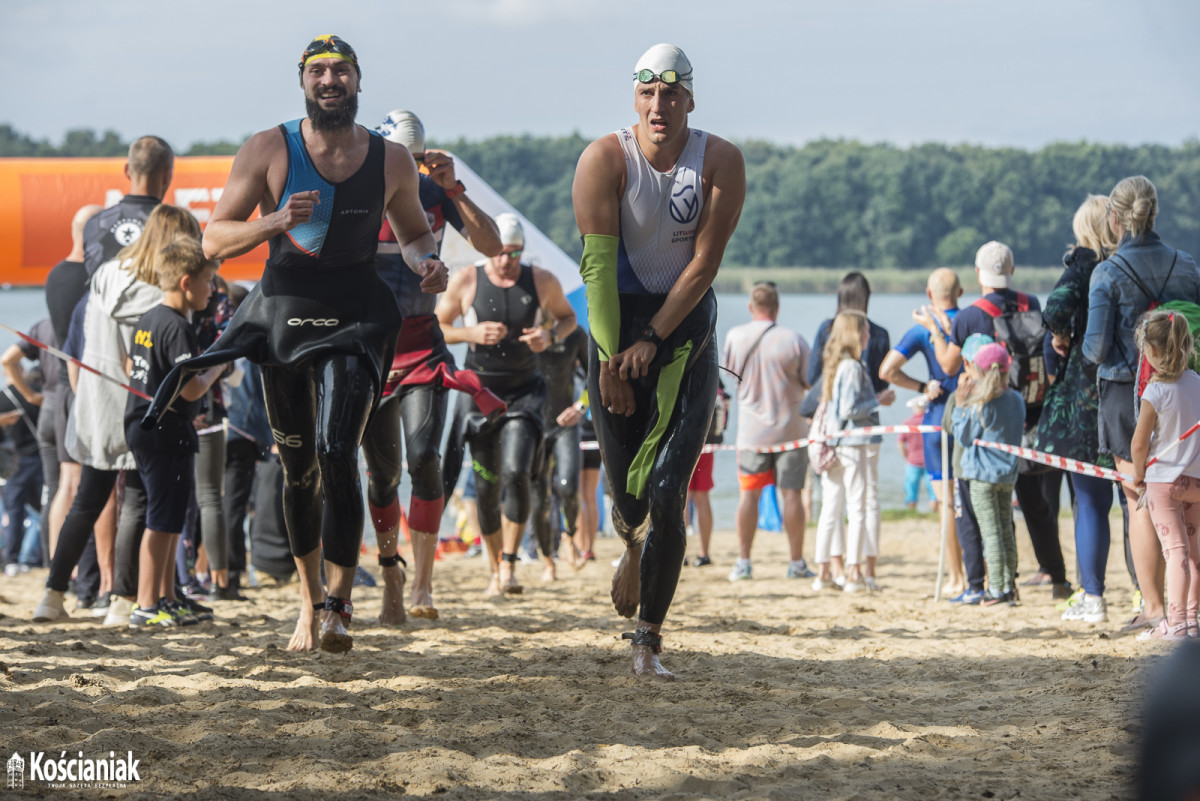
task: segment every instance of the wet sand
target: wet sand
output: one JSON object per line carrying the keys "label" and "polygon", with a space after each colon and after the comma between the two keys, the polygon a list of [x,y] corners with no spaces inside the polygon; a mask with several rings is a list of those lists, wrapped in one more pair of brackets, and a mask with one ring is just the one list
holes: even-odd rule
{"label": "wet sand", "polygon": [[[218,604],[218,621],[205,628],[154,633],[102,628],[89,616],[52,624],[28,623],[46,572],[0,579],[0,752],[134,753],[142,779],[123,788],[53,788],[35,781],[5,797],[116,798],[358,799],[406,796],[475,799],[759,799],[1130,798],[1138,713],[1147,670],[1170,648],[1116,633],[1128,605],[1130,586],[1118,548],[1110,560],[1110,623],[1067,625],[1053,608],[1048,588],[1025,590],[1020,608],[956,608],[932,601],[937,537],[932,520],[885,523],[879,594],[848,595],[785,579],[784,538],[760,533],[755,550],[755,580],[733,584],[725,579],[736,552],[732,532],[715,535],[713,568],[686,568],[666,627],[663,662],[680,676],[673,684],[629,676],[629,645],[618,638],[633,626],[614,615],[607,594],[617,540],[598,540],[598,561],[544,586],[540,566],[520,565],[525,595],[496,602],[482,598],[487,573],[481,559],[440,561],[435,575],[440,620],[379,627],[380,589],[355,588],[354,649],[347,655],[284,651],[294,624],[297,585],[249,590],[254,602]],[[1029,573],[1035,562],[1022,528],[1020,565]],[[1064,549],[1073,564],[1069,521],[1064,521]]]}

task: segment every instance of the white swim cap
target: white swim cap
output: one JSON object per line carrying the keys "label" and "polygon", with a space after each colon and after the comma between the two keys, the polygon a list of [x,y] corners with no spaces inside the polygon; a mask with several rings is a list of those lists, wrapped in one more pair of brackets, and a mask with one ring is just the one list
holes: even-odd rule
{"label": "white swim cap", "polygon": [[494,218],[499,231],[499,235],[502,246],[513,246],[524,247],[525,237],[522,223],[516,215],[511,213],[501,213]]}
{"label": "white swim cap", "polygon": [[388,140],[407,147],[413,155],[422,155],[425,151],[425,133],[422,123],[416,115],[409,111],[401,109],[390,111],[385,119],[377,128],[378,132]]}
{"label": "white swim cap", "polygon": [[635,66],[634,81],[638,81],[638,73],[645,69],[649,70],[657,76],[668,70],[674,70],[678,76],[678,83],[694,97],[692,78],[692,67],[685,53],[678,46],[662,43],[654,46],[647,50],[638,60]]}

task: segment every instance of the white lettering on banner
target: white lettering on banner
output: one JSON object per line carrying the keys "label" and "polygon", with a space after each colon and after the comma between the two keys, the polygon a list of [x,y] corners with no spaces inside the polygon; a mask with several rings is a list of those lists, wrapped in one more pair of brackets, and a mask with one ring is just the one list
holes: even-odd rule
{"label": "white lettering on banner", "polygon": [[206,188],[176,188],[174,195],[175,205],[191,211],[198,221],[202,224],[206,223],[211,215],[211,210],[207,208],[201,208],[193,209],[191,203],[202,203],[206,204],[211,202],[210,190]]}

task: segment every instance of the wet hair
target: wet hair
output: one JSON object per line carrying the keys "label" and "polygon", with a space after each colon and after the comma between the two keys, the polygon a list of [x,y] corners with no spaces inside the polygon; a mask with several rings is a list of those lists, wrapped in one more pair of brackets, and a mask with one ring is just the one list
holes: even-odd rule
{"label": "wet hair", "polygon": [[173,151],[169,144],[161,138],[156,136],[143,136],[132,143],[129,150],[128,159],[129,170],[132,175],[142,177],[162,175],[173,167],[174,155]]}
{"label": "wet hair", "polygon": [[836,315],[830,328],[830,332],[823,351],[822,391],[821,399],[828,402],[832,397],[833,386],[838,366],[844,358],[859,360],[862,355],[862,346],[861,339],[864,331],[868,330],[868,322],[864,314],[854,311],[843,311]]}
{"label": "wet hair", "polygon": [[1107,222],[1108,198],[1100,195],[1089,194],[1074,215],[1072,228],[1075,238],[1075,247],[1083,247],[1093,250],[1102,261],[1115,251],[1119,243]]}
{"label": "wet hair", "polygon": [[202,274],[206,269],[211,268],[215,271],[217,267],[216,263],[206,257],[198,240],[188,238],[181,238],[166,245],[159,252],[157,261],[158,287],[165,291],[178,290],[181,279],[185,276],[194,278]]}
{"label": "wet hair", "polygon": [[1136,339],[1139,349],[1144,352],[1147,345],[1152,346],[1159,356],[1160,368],[1151,375],[1150,381],[1161,381],[1174,382],[1187,369],[1193,350],[1193,342],[1188,319],[1180,312],[1159,309],[1145,313],[1136,329]]}
{"label": "wet hair", "polygon": [[1146,231],[1153,230],[1158,210],[1158,205],[1156,189],[1150,180],[1144,176],[1139,175],[1123,179],[1113,189],[1108,199],[1108,206],[1114,211],[1125,230],[1133,239],[1137,239]]}
{"label": "wet hair", "polygon": [[758,282],[753,287],[750,293],[750,302],[754,307],[766,310],[777,310],[779,307],[779,295],[778,290],[775,284],[771,282]]}
{"label": "wet hair", "polygon": [[853,271],[844,276],[837,289],[838,311],[851,310],[856,310],[866,313],[871,292],[868,280],[861,272]]}
{"label": "wet hair", "polygon": [[118,253],[116,258],[121,262],[122,268],[134,273],[139,280],[154,286],[159,286],[157,262],[160,251],[168,244],[182,238],[190,238],[200,243],[201,229],[195,217],[187,210],[168,204],[159,204],[150,214],[140,237]]}

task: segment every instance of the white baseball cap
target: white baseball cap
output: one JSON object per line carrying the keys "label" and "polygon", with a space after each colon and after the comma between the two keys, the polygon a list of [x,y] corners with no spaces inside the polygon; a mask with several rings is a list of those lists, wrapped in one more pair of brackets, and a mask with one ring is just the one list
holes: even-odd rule
{"label": "white baseball cap", "polygon": [[1010,279],[1014,271],[1013,253],[1007,245],[997,241],[990,241],[978,249],[975,260],[975,265],[979,273],[979,282],[984,288],[1004,289],[1009,287]]}

